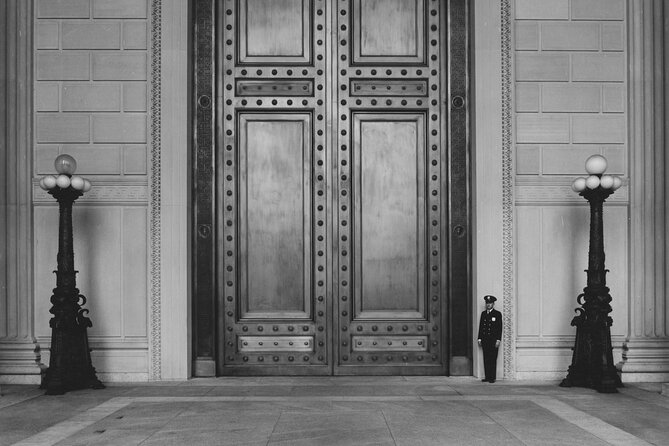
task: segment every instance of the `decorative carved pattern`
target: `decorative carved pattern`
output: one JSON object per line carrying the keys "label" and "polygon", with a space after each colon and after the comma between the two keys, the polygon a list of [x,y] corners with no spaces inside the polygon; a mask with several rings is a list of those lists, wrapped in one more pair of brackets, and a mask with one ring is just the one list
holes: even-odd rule
{"label": "decorative carved pattern", "polygon": [[[83,197],[77,201],[80,203],[104,203],[108,202],[118,204],[126,202],[137,203],[146,203],[149,199],[149,186],[145,184],[122,184],[117,183],[111,184],[97,184]],[[40,188],[37,182],[33,182],[33,204],[53,204],[53,200],[48,193]]]}
{"label": "decorative carved pattern", "polygon": [[503,338],[504,377],[508,379],[515,379],[515,327],[513,323],[515,319],[514,313],[513,246],[513,170],[512,147],[512,83],[511,12],[510,0],[501,0],[501,41],[502,119],[502,208],[503,224],[502,231],[503,253],[503,322],[505,328]]}
{"label": "decorative carved pattern", "polygon": [[149,379],[158,381],[161,377],[161,246],[161,224],[160,220],[161,206],[160,186],[161,182],[161,62],[162,0],[152,0],[151,7],[151,89],[150,93],[151,139],[150,199],[149,205],[150,213],[150,246],[151,260],[150,264],[151,278],[150,294],[151,298],[150,319],[150,362]]}
{"label": "decorative carved pattern", "polygon": [[[574,193],[570,185],[530,185],[526,184],[520,185],[516,184],[514,188],[515,205],[541,204],[552,203],[574,203],[583,204],[579,196]],[[626,204],[629,200],[629,188],[623,187],[606,201],[612,203]]]}

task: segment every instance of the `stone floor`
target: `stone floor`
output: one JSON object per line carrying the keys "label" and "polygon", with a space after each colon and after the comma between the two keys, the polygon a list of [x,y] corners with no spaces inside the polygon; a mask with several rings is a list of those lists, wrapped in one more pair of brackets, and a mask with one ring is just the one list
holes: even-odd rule
{"label": "stone floor", "polygon": [[553,383],[504,382],[484,383],[472,378],[424,377],[273,377],[200,379],[176,383],[109,385],[107,389],[74,391],[62,396],[46,396],[34,386],[3,385],[0,400],[0,445],[397,445],[669,445],[669,398],[661,395],[661,384],[629,385],[617,394],[599,394],[589,389],[576,388],[564,389]]}

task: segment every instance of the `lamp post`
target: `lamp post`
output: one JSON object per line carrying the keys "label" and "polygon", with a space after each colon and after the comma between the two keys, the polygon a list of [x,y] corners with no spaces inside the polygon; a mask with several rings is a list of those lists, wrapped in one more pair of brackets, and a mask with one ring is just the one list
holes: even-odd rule
{"label": "lamp post", "polygon": [[45,190],[57,200],[59,205],[59,235],[56,276],[56,287],[50,300],[52,304],[50,311],[53,315],[50,321],[52,332],[49,367],[41,386],[48,395],[59,395],[71,390],[87,388],[101,389],[105,387],[97,378],[91,360],[86,328],[93,325],[86,315],[90,311],[81,307],[87,302],[76,287],[76,272],[74,265],[72,218],[72,208],[74,201],[92,188],[90,181],[73,174],[76,170],[76,161],[70,155],[62,154],[55,159],[55,166],[58,176],[48,175],[40,179],[40,187]]}
{"label": "lamp post", "polygon": [[581,308],[575,308],[578,315],[573,318],[571,325],[577,328],[572,360],[567,377],[561,382],[560,387],[589,387],[603,393],[617,393],[617,388],[623,386],[613,362],[610,329],[612,318],[608,315],[612,310],[610,303],[612,299],[606,284],[606,276],[603,234],[603,202],[623,184],[619,177],[605,174],[607,162],[603,156],[593,155],[586,160],[586,171],[590,174],[587,178],[579,177],[573,181],[572,188],[588,201],[590,206],[590,233],[587,276],[587,285],[576,299]]}

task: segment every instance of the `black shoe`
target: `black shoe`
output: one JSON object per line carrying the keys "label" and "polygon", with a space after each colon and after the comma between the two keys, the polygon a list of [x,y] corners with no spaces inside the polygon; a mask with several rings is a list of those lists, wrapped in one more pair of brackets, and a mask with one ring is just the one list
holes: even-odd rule
{"label": "black shoe", "polygon": [[486,378],[484,379],[482,379],[481,382],[486,382],[490,381]]}
{"label": "black shoe", "polygon": [[495,379],[491,379],[487,381],[490,383],[495,383]]}

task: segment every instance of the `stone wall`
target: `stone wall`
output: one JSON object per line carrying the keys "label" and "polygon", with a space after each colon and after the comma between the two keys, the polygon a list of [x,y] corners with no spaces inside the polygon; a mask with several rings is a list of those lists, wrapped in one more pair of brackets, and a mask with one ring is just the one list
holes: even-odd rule
{"label": "stone wall", "polygon": [[[591,154],[603,154],[609,161],[609,172],[628,177],[627,121],[626,4],[625,0],[515,0],[515,102],[515,224],[517,315],[517,354],[516,369],[518,378],[555,378],[563,376],[570,362],[575,329],[569,325],[578,296],[586,283],[589,217],[586,201],[570,190],[573,177],[585,175],[584,162]],[[626,184],[610,198],[605,206],[605,244],[609,274],[608,281],[613,299],[613,327],[614,357],[620,361],[622,343],[628,331],[629,282],[628,245],[629,192]]]}
{"label": "stone wall", "polygon": [[[148,82],[150,65],[149,42],[149,6],[145,0],[34,0],[34,180],[53,171],[53,161],[60,153],[68,153],[78,160],[77,173],[90,178],[95,187],[74,206],[75,266],[79,270],[78,287],[87,298],[93,326],[89,331],[94,365],[103,380],[112,372],[115,379],[146,379],[148,375],[148,173]],[[49,330],[49,297],[54,284],[53,273],[57,248],[57,207],[54,200],[34,185],[35,293],[35,334],[41,347],[48,346]],[[48,355],[43,355],[43,361],[48,364]]]}

